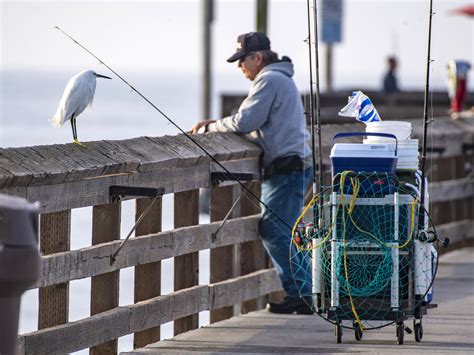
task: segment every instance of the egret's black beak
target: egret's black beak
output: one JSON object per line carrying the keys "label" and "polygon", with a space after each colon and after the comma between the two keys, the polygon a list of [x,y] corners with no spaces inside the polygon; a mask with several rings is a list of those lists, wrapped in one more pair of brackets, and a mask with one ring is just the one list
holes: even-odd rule
{"label": "egret's black beak", "polygon": [[96,73],[94,73],[95,76],[100,78],[113,79],[110,77],[106,76]]}

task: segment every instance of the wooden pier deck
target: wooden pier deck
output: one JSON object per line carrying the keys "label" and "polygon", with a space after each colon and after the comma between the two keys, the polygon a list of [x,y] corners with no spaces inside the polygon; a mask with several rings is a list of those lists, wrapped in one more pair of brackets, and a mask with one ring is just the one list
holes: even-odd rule
{"label": "wooden pier deck", "polygon": [[[317,316],[306,315],[276,315],[263,310],[253,312],[203,327],[131,352],[122,352],[121,354],[137,355],[148,354],[213,354],[236,353],[269,354],[336,353],[398,353],[461,354],[474,353],[474,248],[466,248],[442,255],[437,279],[434,288],[434,297],[439,307],[430,311],[423,319],[424,334],[421,342],[415,342],[413,334],[405,334],[404,345],[397,345],[394,326],[388,326],[379,331],[369,331],[364,333],[362,341],[356,341],[353,332],[345,330],[341,344],[336,343],[333,326]],[[411,322],[405,324],[413,329]]]}

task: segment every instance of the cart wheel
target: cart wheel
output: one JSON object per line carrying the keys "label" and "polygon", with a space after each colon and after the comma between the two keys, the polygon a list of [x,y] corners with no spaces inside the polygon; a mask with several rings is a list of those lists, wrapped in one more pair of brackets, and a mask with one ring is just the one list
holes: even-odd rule
{"label": "cart wheel", "polygon": [[358,341],[362,340],[363,332],[359,323],[355,322],[354,321],[354,326],[353,324],[355,339]]}
{"label": "cart wheel", "polygon": [[397,323],[396,330],[397,337],[398,343],[398,345],[402,345],[403,344],[404,336],[404,326],[403,322],[399,322],[401,323]]}
{"label": "cart wheel", "polygon": [[337,342],[338,344],[342,342],[342,328],[340,323],[336,323],[335,332],[337,340]]}
{"label": "cart wheel", "polygon": [[418,324],[414,324],[414,330],[415,338],[416,342],[420,342],[422,340],[423,336],[423,327],[421,323],[416,323]]}

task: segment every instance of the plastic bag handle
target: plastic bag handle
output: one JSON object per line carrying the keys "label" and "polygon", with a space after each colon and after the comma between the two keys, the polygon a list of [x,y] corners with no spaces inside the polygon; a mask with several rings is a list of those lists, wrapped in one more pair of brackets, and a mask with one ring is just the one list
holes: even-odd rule
{"label": "plastic bag handle", "polygon": [[333,138],[333,145],[334,145],[337,138],[347,137],[362,136],[375,136],[391,138],[395,139],[396,147],[395,152],[395,156],[399,156],[397,155],[398,147],[398,141],[397,137],[393,134],[387,133],[365,132],[346,132],[344,133],[340,133],[336,134]]}

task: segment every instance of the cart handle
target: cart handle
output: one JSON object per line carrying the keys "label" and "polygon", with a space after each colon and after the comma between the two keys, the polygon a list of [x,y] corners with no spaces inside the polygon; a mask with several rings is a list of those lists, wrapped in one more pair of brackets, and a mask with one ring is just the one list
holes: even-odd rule
{"label": "cart handle", "polygon": [[391,138],[395,139],[396,148],[395,151],[395,156],[397,156],[398,146],[398,141],[397,137],[393,134],[388,133],[364,132],[348,132],[344,133],[340,133],[336,134],[333,138],[333,145],[334,145],[337,138],[347,137],[362,136],[375,136]]}

